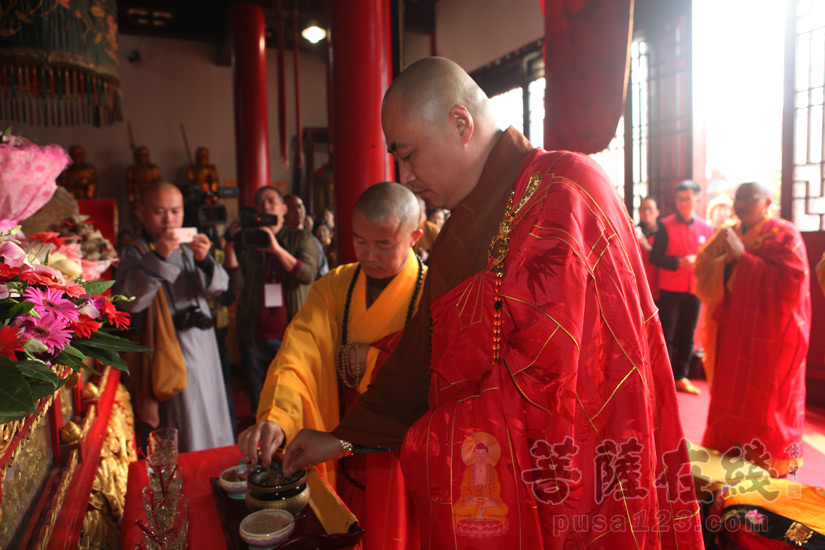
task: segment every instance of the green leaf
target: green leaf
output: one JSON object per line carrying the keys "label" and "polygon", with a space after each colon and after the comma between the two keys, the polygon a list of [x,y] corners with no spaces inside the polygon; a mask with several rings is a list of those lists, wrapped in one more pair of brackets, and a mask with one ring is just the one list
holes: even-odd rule
{"label": "green leaf", "polygon": [[[91,346],[108,350],[125,352],[132,351],[139,352],[150,351],[150,349],[130,340],[104,332],[99,331],[92,334],[90,338],[82,341],[85,349]],[[82,344],[79,340],[75,345]]]}
{"label": "green leaf", "polygon": [[14,365],[14,363],[6,358],[0,358],[0,404],[0,422],[5,422],[23,417],[28,414],[37,412],[33,404],[32,393],[24,376]]}
{"label": "green leaf", "polygon": [[59,381],[56,387],[47,382],[34,382],[29,385],[33,400],[35,401],[53,393],[65,384],[67,380],[65,379]]}
{"label": "green leaf", "polygon": [[12,319],[23,315],[31,311],[34,306],[34,303],[26,301],[22,302],[9,301],[7,302],[0,303],[0,320]]}
{"label": "green leaf", "polygon": [[[100,348],[89,347],[85,344],[77,343],[76,346],[87,355],[100,361],[102,364],[114,367],[121,371],[128,372],[128,368],[123,360],[116,351]],[[84,368],[93,372],[98,372],[86,366]]]}
{"label": "green leaf", "polygon": [[67,346],[63,351],[55,360],[56,362],[67,366],[78,372],[84,367],[85,357],[84,353],[74,346]]}
{"label": "green leaf", "polygon": [[58,388],[58,377],[45,363],[29,360],[25,360],[23,361],[19,361],[16,365],[22,374],[28,378],[44,382],[48,382],[51,386],[53,391]]}
{"label": "green leaf", "polygon": [[85,281],[82,285],[86,291],[89,296],[96,295],[101,295],[113,285],[115,281],[99,280]]}

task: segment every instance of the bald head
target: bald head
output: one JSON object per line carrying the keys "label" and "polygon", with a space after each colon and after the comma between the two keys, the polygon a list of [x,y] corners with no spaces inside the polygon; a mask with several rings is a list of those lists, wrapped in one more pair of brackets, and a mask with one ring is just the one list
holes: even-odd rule
{"label": "bald head", "polygon": [[391,101],[400,101],[406,116],[425,122],[435,121],[447,115],[454,105],[464,105],[477,120],[493,120],[488,98],[475,81],[457,63],[442,57],[431,57],[419,60],[408,67],[394,80],[385,95],[384,105]]}
{"label": "bald head", "polygon": [[154,182],[146,186],[141,193],[141,200],[142,204],[146,204],[149,201],[153,200],[156,195],[167,193],[176,194],[180,196],[182,201],[182,195],[179,188],[173,184],[160,181],[162,182]]}
{"label": "bald head", "polygon": [[411,247],[417,242],[422,232],[418,227],[419,210],[415,196],[407,189],[399,184],[391,182],[382,182],[369,187],[361,196],[355,206],[353,214],[353,241],[356,257],[367,277],[378,280],[393,277],[401,271],[409,260]]}
{"label": "bald head", "polygon": [[433,57],[420,60],[403,71],[394,81],[386,93],[382,107],[382,124],[389,152],[398,160],[400,182],[425,200],[429,206],[453,209],[476,185],[488,156],[501,134],[491,110],[488,98],[476,83],[459,65],[445,58]]}
{"label": "bald head", "polygon": [[354,207],[353,215],[360,214],[367,220],[386,220],[397,218],[399,231],[412,232],[418,227],[419,219],[419,209],[416,197],[410,190],[395,182],[381,182],[371,186],[360,196]]}
{"label": "bald head", "polygon": [[741,195],[746,198],[745,195],[750,196],[760,196],[763,198],[769,198],[771,195],[771,191],[765,184],[758,182],[747,182],[741,184],[737,189],[736,194],[737,198]]}
{"label": "bald head", "polygon": [[733,206],[734,211],[737,217],[742,221],[743,229],[746,231],[765,217],[772,202],[770,188],[763,184],[758,182],[748,182],[740,185],[736,191]]}
{"label": "bald head", "polygon": [[183,220],[183,198],[179,189],[173,184],[166,182],[158,182],[148,185],[143,191],[141,197],[141,205],[139,216],[145,230],[153,240],[156,240],[168,230],[181,227]]}

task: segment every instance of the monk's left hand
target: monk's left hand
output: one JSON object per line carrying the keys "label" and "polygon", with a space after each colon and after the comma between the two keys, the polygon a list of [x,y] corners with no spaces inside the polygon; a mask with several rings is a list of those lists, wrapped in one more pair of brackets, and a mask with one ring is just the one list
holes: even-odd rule
{"label": "monk's left hand", "polygon": [[309,466],[340,458],[344,455],[344,450],[340,440],[332,434],[304,428],[300,431],[292,442],[287,447],[283,463],[283,471],[286,477]]}
{"label": "monk's left hand", "polygon": [[724,229],[726,242],[727,254],[727,258],[728,262],[733,261],[738,261],[742,256],[744,254],[745,248],[744,244],[732,228],[728,227]]}
{"label": "monk's left hand", "polygon": [[201,261],[205,259],[211,247],[211,242],[205,234],[199,233],[194,236],[192,243],[188,243],[188,246],[192,249],[196,261]]}

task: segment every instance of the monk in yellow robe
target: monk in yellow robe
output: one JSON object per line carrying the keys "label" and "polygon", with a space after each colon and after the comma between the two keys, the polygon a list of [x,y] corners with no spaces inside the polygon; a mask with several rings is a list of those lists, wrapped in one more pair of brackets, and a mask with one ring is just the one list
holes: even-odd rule
{"label": "monk in yellow robe", "polygon": [[702,445],[724,452],[741,452],[746,459],[778,475],[790,474],[801,464],[802,434],[805,405],[805,367],[809,341],[811,312],[808,262],[804,243],[798,230],[789,222],[771,216],[769,209],[771,202],[769,189],[755,183],[744,183],[736,190],[734,209],[740,221],[717,232],[699,252],[695,266],[697,281],[695,292],[707,306],[704,336],[706,370],[711,388],[708,422]]}
{"label": "monk in yellow robe", "polygon": [[[260,441],[262,463],[268,464],[273,453],[282,443],[291,441],[302,427],[328,431],[338,424],[342,415],[366,388],[389,353],[417,307],[426,268],[413,252],[412,247],[422,234],[418,226],[418,206],[414,195],[400,184],[385,182],[370,187],[356,202],[353,218],[354,249],[358,262],[338,267],[314,283],[305,304],[286,329],[283,344],[269,368],[257,412],[257,424],[239,434],[239,446],[253,464],[258,462],[257,449]],[[346,476],[337,476],[334,461],[319,464],[320,471],[338,491],[359,519],[365,530],[364,544],[366,548],[412,548],[417,546],[418,532],[396,457],[390,453],[376,453],[345,460],[343,467]]]}

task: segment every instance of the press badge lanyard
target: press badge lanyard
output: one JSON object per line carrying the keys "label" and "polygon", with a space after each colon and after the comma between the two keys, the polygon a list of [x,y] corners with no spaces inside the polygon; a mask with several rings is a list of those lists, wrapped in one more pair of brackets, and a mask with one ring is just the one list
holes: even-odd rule
{"label": "press badge lanyard", "polygon": [[267,267],[265,277],[266,281],[264,285],[264,305],[266,308],[279,307],[283,307],[283,292],[282,285],[278,282],[280,270],[283,267],[274,255],[266,253]]}

